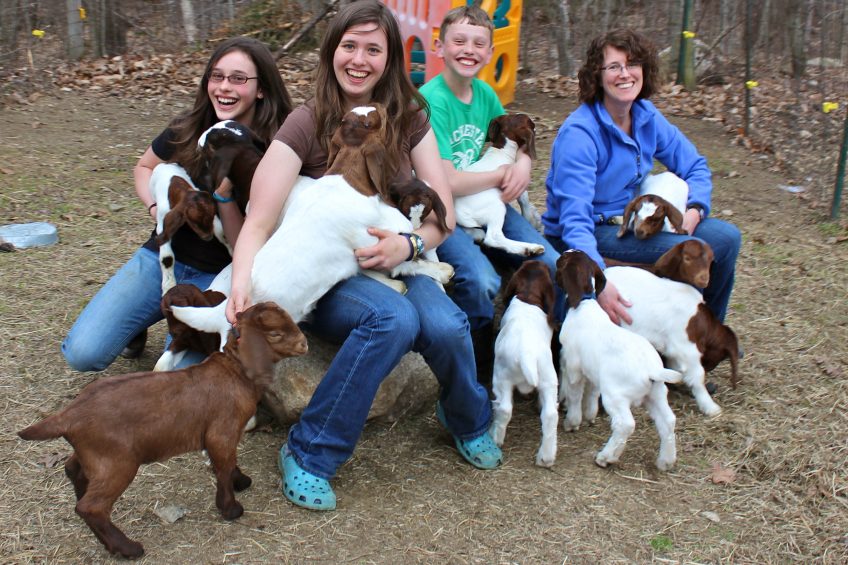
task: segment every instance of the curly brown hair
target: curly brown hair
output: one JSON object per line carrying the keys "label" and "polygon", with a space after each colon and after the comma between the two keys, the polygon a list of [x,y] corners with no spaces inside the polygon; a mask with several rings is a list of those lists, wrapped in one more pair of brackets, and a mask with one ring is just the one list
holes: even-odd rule
{"label": "curly brown hair", "polygon": [[603,100],[604,93],[601,68],[604,63],[604,51],[607,46],[613,47],[626,53],[628,62],[637,62],[642,65],[643,85],[637,99],[648,99],[657,91],[659,76],[659,67],[657,51],[654,45],[646,36],[631,29],[616,29],[595,38],[590,44],[586,52],[586,60],[578,72],[579,90],[579,101],[585,103],[590,103]]}

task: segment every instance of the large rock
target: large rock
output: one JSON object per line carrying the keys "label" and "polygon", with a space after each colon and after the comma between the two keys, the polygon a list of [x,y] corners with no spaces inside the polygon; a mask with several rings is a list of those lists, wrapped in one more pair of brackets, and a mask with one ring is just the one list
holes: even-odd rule
{"label": "large rock", "polygon": [[[262,403],[272,412],[279,423],[290,424],[297,421],[338,350],[337,346],[309,335],[309,352],[305,356],[286,359],[277,365],[275,382],[272,389],[276,396],[267,394]],[[434,406],[437,398],[438,384],[434,375],[419,354],[410,352],[403,357],[400,362],[380,386],[369,415],[369,419],[381,417],[391,420],[397,419],[402,413],[428,406]]]}

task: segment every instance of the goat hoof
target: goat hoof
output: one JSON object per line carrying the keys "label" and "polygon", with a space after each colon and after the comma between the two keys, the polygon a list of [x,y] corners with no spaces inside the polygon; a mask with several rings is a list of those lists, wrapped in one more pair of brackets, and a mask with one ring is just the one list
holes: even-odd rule
{"label": "goat hoof", "polygon": [[660,471],[665,472],[670,471],[674,466],[676,461],[674,459],[667,461],[658,459],[656,462],[656,466]]}
{"label": "goat hoof", "polygon": [[705,385],[706,390],[710,396],[714,396],[717,393],[718,389],[718,385],[711,381],[707,381]]}
{"label": "goat hoof", "polygon": [[252,483],[252,479],[248,476],[243,474],[233,481],[233,487],[235,491],[240,492],[250,487]]}
{"label": "goat hoof", "polygon": [[545,248],[540,245],[532,246],[526,249],[526,257],[535,257],[544,254]]}
{"label": "goat hoof", "polygon": [[129,559],[137,559],[144,555],[144,549],[141,543],[128,540],[125,542],[110,550],[111,553],[120,555],[122,557]]}
{"label": "goat hoof", "polygon": [[607,468],[610,464],[614,463],[614,461],[610,461],[605,458],[607,457],[603,457],[599,455],[595,457],[594,461],[596,465],[602,468]]}
{"label": "goat hoof", "polygon": [[135,359],[141,356],[145,347],[147,339],[147,329],[143,329],[140,333],[133,337],[124,349],[120,353],[121,357],[128,359]]}
{"label": "goat hoof", "polygon": [[242,505],[236,501],[230,506],[226,508],[221,510],[222,515],[225,520],[233,520],[238,518],[243,515],[244,510]]}

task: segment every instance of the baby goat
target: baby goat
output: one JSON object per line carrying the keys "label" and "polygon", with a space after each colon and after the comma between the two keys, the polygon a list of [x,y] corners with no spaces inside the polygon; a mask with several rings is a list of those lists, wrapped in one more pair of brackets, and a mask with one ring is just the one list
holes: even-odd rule
{"label": "baby goat", "polygon": [[229,248],[224,237],[222,224],[216,214],[216,205],[211,194],[197,189],[187,173],[181,166],[171,163],[161,163],[155,167],[150,179],[150,191],[156,203],[157,217],[156,242],[159,247],[159,256],[162,273],[162,295],[176,284],[174,272],[174,253],[170,242],[177,230],[187,224],[202,240],[208,241],[215,237]]}
{"label": "baby goat", "polygon": [[264,153],[265,145],[249,128],[233,120],[226,120],[217,123],[205,131],[198,140],[198,149],[202,154],[210,176],[208,184],[210,190],[216,190],[224,179],[228,178],[233,185],[233,196],[242,214],[246,212],[253,175]]}
{"label": "baby goat", "polygon": [[642,268],[660,277],[692,285],[697,288],[704,289],[709,285],[711,265],[714,259],[714,254],[709,244],[698,239],[690,239],[675,245],[657,259],[653,264],[631,263],[608,258],[604,258],[607,267],[618,266],[625,266]]}
{"label": "baby goat", "polygon": [[645,403],[649,414],[655,424],[660,440],[660,447],[655,466],[664,472],[672,468],[676,460],[675,417],[668,404],[666,383],[681,382],[681,373],[664,368],[659,355],[645,338],[613,324],[594,297],[603,290],[607,280],[597,264],[582,251],[571,250],[562,254],[557,263],[557,282],[565,291],[569,308],[560,333],[562,382],[559,397],[566,400],[567,411],[563,426],[566,431],[577,431],[583,419],[591,423],[597,415],[599,395],[610,420],[612,433],[606,445],[595,457],[595,463],[602,467],[618,462],[627,440],[636,427],[630,408]]}
{"label": "baby goat", "polygon": [[640,188],[640,194],[628,203],[623,214],[623,221],[617,234],[619,238],[623,237],[628,229],[632,230],[637,239],[646,239],[661,231],[672,233],[683,234],[687,233],[682,226],[688,195],[688,186],[686,182],[669,171],[656,175],[649,175],[643,182]]}
{"label": "baby goat", "polygon": [[657,277],[645,270],[631,267],[610,267],[605,270],[605,275],[632,304],[628,311],[633,323],[624,327],[646,338],[665,358],[670,367],[683,373],[683,380],[690,388],[701,412],[709,416],[717,415],[722,410],[710,396],[705,387],[705,371],[712,369],[725,359],[729,358],[731,363],[731,383],[734,389],[738,381],[738,360],[740,356],[738,338],[730,328],[720,322],[704,303],[702,295],[690,285]]}
{"label": "baby goat", "polygon": [[495,397],[491,435],[500,447],[503,443],[507,427],[512,415],[513,389],[517,388],[523,395],[537,389],[541,409],[542,441],[536,456],[536,466],[551,467],[555,461],[557,445],[556,431],[558,420],[557,377],[552,358],[551,343],[555,323],[553,313],[555,298],[549,267],[538,259],[524,262],[510,280],[504,295],[504,302],[509,304],[503,315],[495,344],[495,357],[492,389]]}
{"label": "baby goat", "polygon": [[226,294],[213,290],[202,291],[193,284],[178,284],[164,294],[161,303],[161,309],[166,319],[168,326],[168,331],[172,338],[168,348],[156,363],[153,371],[168,371],[173,369],[183,358],[188,350],[196,351],[208,355],[220,349],[220,336],[216,334],[201,332],[192,328],[176,319],[171,310],[172,306],[189,306],[208,307],[217,305],[226,300]]}
{"label": "baby goat", "polygon": [[179,454],[205,449],[210,457],[217,481],[216,504],[225,519],[232,520],[242,515],[244,509],[233,494],[250,486],[252,480],[237,467],[236,450],[245,424],[255,411],[258,400],[272,382],[274,364],[283,358],[307,353],[306,339],[287,313],[272,303],[260,303],[240,313],[238,322],[239,336],[231,335],[223,353],[215,353],[202,363],[185,369],[163,373],[149,372],[102,378],[90,384],[63,410],[19,432],[24,440],[44,440],[63,437],[74,447],[74,453],[65,461],[65,472],[73,484],[77,499],[76,511],[110,553],[136,559],[144,553],[143,545],[128,538],[110,519],[113,504],[133,480],[141,464],[162,461]]}
{"label": "baby goat", "polygon": [[[287,310],[296,322],[301,321],[314,307],[316,302],[337,283],[358,273],[359,265],[353,250],[376,244],[377,238],[368,234],[367,228],[373,226],[400,233],[412,231],[412,222],[397,209],[385,203],[380,195],[389,192],[384,176],[386,113],[382,106],[375,104],[368,107],[357,107],[347,113],[333,138],[330,165],[325,175],[297,195],[288,206],[281,225],[255,256],[251,274],[253,300],[273,300]],[[226,335],[229,325],[225,316],[226,306],[225,302],[213,308],[173,308],[173,313],[178,319],[199,330]],[[392,273],[425,274],[445,284],[454,273],[449,264],[424,261],[413,261],[400,264]],[[448,231],[443,216],[437,219],[442,230]],[[433,193],[433,200],[441,203],[437,194]],[[214,281],[213,288],[221,289]]]}
{"label": "baby goat", "polygon": [[[544,253],[544,246],[507,239],[503,232],[506,205],[501,199],[502,192],[497,188],[491,188],[471,195],[456,197],[454,202],[457,224],[465,228],[469,228],[475,240],[489,247],[502,249],[508,252],[524,256],[536,256]],[[492,120],[487,133],[487,140],[493,143],[479,160],[466,168],[466,172],[485,172],[492,171],[503,165],[515,163],[517,151],[522,146],[532,159],[536,159],[535,142],[535,123],[525,114],[501,115]],[[538,228],[540,224],[538,213],[529,201],[529,196],[525,190],[518,200],[522,214],[531,224]]]}

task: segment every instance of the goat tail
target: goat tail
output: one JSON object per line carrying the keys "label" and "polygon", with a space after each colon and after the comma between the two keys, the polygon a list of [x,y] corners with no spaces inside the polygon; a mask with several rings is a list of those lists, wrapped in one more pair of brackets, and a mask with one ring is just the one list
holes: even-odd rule
{"label": "goat tail", "polygon": [[539,361],[531,356],[524,356],[519,361],[522,373],[528,384],[535,388],[538,388],[540,380],[540,375],[541,369]]}
{"label": "goat tail", "polygon": [[672,369],[662,368],[659,373],[659,374],[651,376],[651,380],[654,382],[671,383],[681,383],[683,379],[681,373]]}
{"label": "goat tail", "polygon": [[30,441],[37,440],[45,440],[58,438],[63,436],[66,432],[65,420],[61,418],[61,414],[55,414],[17,432],[18,436],[22,439]]}

